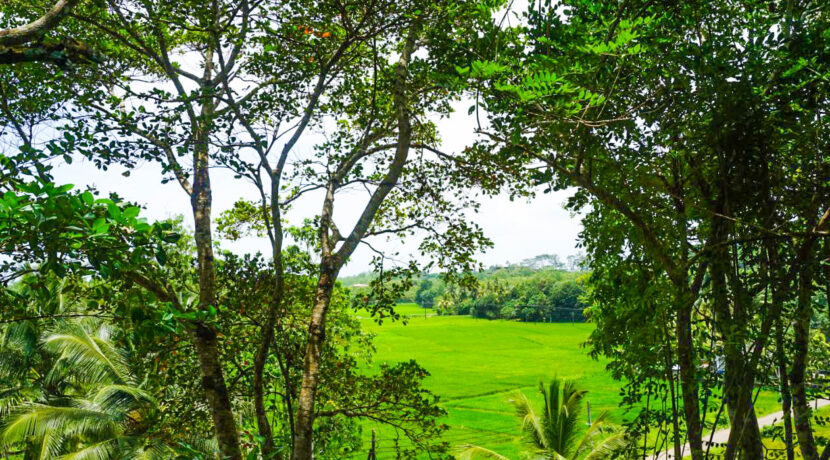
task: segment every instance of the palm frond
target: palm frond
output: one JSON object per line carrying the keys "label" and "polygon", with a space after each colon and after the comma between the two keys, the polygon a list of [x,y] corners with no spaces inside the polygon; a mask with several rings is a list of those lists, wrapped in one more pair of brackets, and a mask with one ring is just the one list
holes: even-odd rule
{"label": "palm frond", "polygon": [[44,339],[44,346],[60,356],[59,360],[64,366],[60,368],[56,367],[56,372],[50,373],[50,380],[54,381],[62,377],[65,371],[71,371],[72,375],[82,381],[89,382],[101,382],[126,383],[129,373],[124,357],[105,341],[92,336],[84,328],[73,324],[64,331],[50,334]]}
{"label": "palm frond", "polygon": [[98,388],[91,400],[94,405],[99,407],[102,411],[110,413],[117,412],[125,413],[139,406],[154,406],[156,402],[155,398],[147,392],[137,387],[126,385],[111,384],[102,386]]}
{"label": "palm frond", "polygon": [[66,437],[76,436],[82,434],[89,438],[98,438],[111,437],[119,434],[123,431],[122,427],[107,414],[102,412],[79,407],[57,407],[40,404],[27,404],[17,409],[15,414],[11,416],[0,434],[0,443],[7,445],[24,441],[31,437],[38,440],[44,439],[46,435],[53,432],[58,433]]}
{"label": "palm frond", "polygon": [[[530,400],[523,393],[517,393],[511,401],[520,420],[524,438],[532,448],[531,454],[538,458],[557,460],[591,459],[596,460],[608,457],[627,442],[622,430],[606,422],[610,414],[606,411],[601,413],[587,430],[583,429],[580,417],[582,407],[587,391],[579,388],[574,382],[555,377],[547,386],[541,383],[539,388],[543,398],[544,404],[542,412],[536,412]],[[480,452],[478,446],[468,446],[470,455]]]}
{"label": "palm frond", "polygon": [[132,460],[162,460],[172,458],[175,456],[175,452],[170,447],[160,440],[156,440],[148,444],[137,447],[128,458]]}
{"label": "palm frond", "polygon": [[39,338],[37,329],[34,323],[29,320],[11,323],[4,327],[4,334],[2,342],[2,347],[6,350],[13,349],[27,355],[32,354],[37,348]]}
{"label": "palm frond", "polygon": [[43,388],[36,385],[25,385],[21,384],[14,387],[0,389],[0,420],[4,420],[18,407],[26,401],[35,401],[40,400],[43,396]]}
{"label": "palm frond", "polygon": [[574,382],[556,377],[546,386],[541,382],[539,389],[543,397],[543,417],[539,422],[544,441],[537,446],[549,454],[554,452],[558,455],[566,457],[570,455],[576,437],[580,427],[579,416],[586,391],[577,388]]}
{"label": "palm frond", "polygon": [[580,417],[583,400],[588,391],[577,388],[575,382],[566,379],[562,384],[562,405],[559,409],[560,415],[559,419],[560,429],[560,444],[562,448],[559,452],[564,455],[568,454],[575,442],[578,432],[581,427]]}
{"label": "palm frond", "polygon": [[532,402],[522,393],[518,393],[510,401],[514,406],[517,417],[521,420],[521,429],[524,434],[527,441],[537,449],[545,449],[549,448],[549,440],[545,432],[546,431],[542,421],[535,411]]}
{"label": "palm frond", "polygon": [[40,453],[38,459],[41,460],[49,460],[60,456],[62,446],[66,439],[58,433],[49,431],[44,436],[40,441],[40,447],[39,449]]}
{"label": "palm frond", "polygon": [[105,460],[123,458],[119,452],[118,439],[106,439],[106,440],[94,443],[72,453],[61,456],[59,460]]}
{"label": "palm frond", "polygon": [[479,446],[471,445],[465,445],[461,446],[462,451],[456,456],[460,460],[488,459],[503,460],[510,460],[509,458],[497,453],[497,452]]}
{"label": "palm frond", "polygon": [[560,386],[562,382],[558,378],[554,378],[547,387],[540,381],[539,390],[543,397],[543,402],[544,418],[540,421],[543,428],[542,434],[546,442],[539,448],[545,448],[550,451],[558,451],[562,448],[560,428],[559,420],[561,415],[559,409],[561,405],[560,400]]}
{"label": "palm frond", "polygon": [[627,445],[625,434],[620,432],[603,439],[585,456],[584,460],[599,460],[607,458],[620,449]]}
{"label": "palm frond", "polygon": [[28,369],[30,364],[36,357],[39,339],[39,332],[33,323],[28,321],[23,321],[7,325],[2,329],[3,333],[0,343],[0,375],[3,380],[15,376],[23,376]]}
{"label": "palm frond", "polygon": [[595,448],[603,442],[602,437],[617,433],[621,430],[611,425],[606,421],[611,414],[607,411],[603,411],[594,421],[590,427],[585,431],[579,443],[574,452],[574,457],[580,457],[584,455],[588,452],[592,452]]}
{"label": "palm frond", "polygon": [[[112,343],[110,329],[96,320],[57,320],[44,334],[39,324],[16,324],[0,329],[0,439],[0,448],[27,446],[27,455],[40,459],[102,460],[119,459],[161,460],[175,458],[176,452],[164,440],[148,436],[146,430],[159,415],[155,397],[135,384],[130,370],[127,352]],[[72,307],[62,294],[48,308],[61,309]],[[23,370],[20,375],[12,375],[2,370],[6,364]],[[25,382],[38,381],[36,386]]]}
{"label": "palm frond", "polygon": [[202,453],[207,458],[209,458],[215,454],[219,449],[218,443],[215,437],[210,437],[206,438],[198,435],[199,434],[192,434],[186,437],[178,444],[181,445],[186,444],[189,450]]}

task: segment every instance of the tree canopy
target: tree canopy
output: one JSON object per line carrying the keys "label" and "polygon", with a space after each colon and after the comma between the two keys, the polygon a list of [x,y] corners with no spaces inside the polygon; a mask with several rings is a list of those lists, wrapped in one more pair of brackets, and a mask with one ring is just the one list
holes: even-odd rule
{"label": "tree canopy", "polygon": [[[633,417],[627,424],[627,454],[641,456],[659,450],[646,444],[656,431],[679,458],[686,442],[694,460],[710,456],[705,432],[725,419],[731,428],[724,458],[761,458],[764,446],[755,406],[758,388],[771,388],[781,397],[787,458],[830,459],[830,451],[815,434],[809,401],[822,394],[830,309],[830,159],[827,130],[830,87],[830,6],[823,0],[678,2],[565,0],[528,2],[527,8],[497,0],[392,0],[34,1],[9,0],[0,5],[0,302],[1,368],[0,443],[22,457],[97,457],[343,458],[359,445],[362,420],[391,426],[407,439],[399,455],[447,454],[438,398],[422,385],[429,372],[414,362],[383,365],[376,374],[364,372],[374,350],[352,309],[365,307],[379,320],[397,317],[394,304],[406,294],[443,312],[490,318],[548,322],[557,308],[577,312],[596,325],[588,341],[590,354],[607,359]],[[522,261],[526,268],[482,275],[476,257],[492,244],[471,217],[486,196],[541,196],[555,189],[574,192],[565,206],[583,221],[578,243],[585,256],[566,261],[548,254]],[[81,158],[92,168],[126,175],[148,163],[159,173],[150,187],[170,182],[189,209],[188,218],[149,221],[143,208],[151,205],[56,181],[55,171]],[[477,124],[465,149],[446,151],[438,126],[464,100]],[[360,245],[376,253],[370,286],[356,294],[339,284],[340,272]],[[419,255],[409,261],[373,245],[381,239],[417,241]],[[257,254],[232,254],[225,243],[251,235],[260,237]],[[245,195],[229,209],[214,210],[214,198],[224,193]],[[297,217],[296,205],[312,202],[314,215]],[[233,178],[231,190],[218,185],[219,173]],[[556,455],[583,454],[563,447]]]}

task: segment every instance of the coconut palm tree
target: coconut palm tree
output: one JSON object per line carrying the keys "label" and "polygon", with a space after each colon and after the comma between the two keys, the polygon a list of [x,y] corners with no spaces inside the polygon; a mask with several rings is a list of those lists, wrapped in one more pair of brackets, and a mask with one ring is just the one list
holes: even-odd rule
{"label": "coconut palm tree", "polygon": [[11,410],[26,401],[42,400],[48,392],[61,393],[60,388],[50,388],[44,385],[44,377],[52,367],[56,357],[41,346],[41,340],[44,336],[44,330],[55,327],[60,320],[51,319],[76,313],[78,305],[68,296],[64,295],[65,280],[50,277],[45,279],[28,276],[3,292],[2,306],[4,310],[4,319],[8,317],[21,319],[0,326],[0,421],[6,420]]}
{"label": "coconut palm tree", "polygon": [[[585,389],[580,389],[571,381],[561,379],[557,377],[547,387],[540,383],[540,391],[544,399],[543,412],[537,412],[532,403],[524,394],[520,393],[511,401],[521,422],[523,438],[529,446],[529,452],[533,458],[559,460],[593,460],[605,458],[624,445],[624,434],[618,429],[608,423],[608,411],[601,413],[591,425],[585,428],[580,416],[583,401],[587,393]],[[478,446],[466,445],[458,457],[462,459],[485,458],[508,460],[505,456]]]}
{"label": "coconut palm tree", "polygon": [[40,459],[58,458],[79,460],[96,459],[137,459],[172,458],[174,453],[153,429],[159,419],[155,399],[137,384],[130,372],[125,353],[111,342],[109,327],[87,322],[83,323],[66,323],[49,332],[41,342],[42,349],[54,356],[54,364],[40,380],[42,387],[50,389],[40,393],[38,398],[29,399],[14,406],[3,416],[0,431],[0,446],[24,448],[27,458]]}

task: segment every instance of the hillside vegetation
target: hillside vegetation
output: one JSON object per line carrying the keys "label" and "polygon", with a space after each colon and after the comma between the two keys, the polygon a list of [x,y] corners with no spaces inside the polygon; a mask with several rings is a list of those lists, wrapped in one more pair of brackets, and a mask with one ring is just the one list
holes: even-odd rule
{"label": "hillside vegetation", "polygon": [[[478,318],[497,319],[513,319],[532,322],[584,321],[583,309],[587,306],[583,299],[588,272],[565,270],[565,265],[557,262],[556,256],[541,255],[520,263],[491,268],[470,274],[474,283],[463,283],[454,278],[448,279],[437,274],[425,274],[413,280],[410,288],[397,299],[401,303],[415,303],[423,308],[432,309],[436,314],[449,315],[471,315]],[[369,291],[368,285],[376,279],[374,274],[367,273],[342,279],[343,284],[351,287],[356,296],[360,296]],[[539,263],[540,260],[555,262],[545,264]]]}

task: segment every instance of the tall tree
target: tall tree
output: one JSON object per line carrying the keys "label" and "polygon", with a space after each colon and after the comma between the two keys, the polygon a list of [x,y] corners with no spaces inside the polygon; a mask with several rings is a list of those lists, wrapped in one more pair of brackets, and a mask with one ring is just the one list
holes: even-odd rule
{"label": "tall tree", "polygon": [[[222,165],[255,182],[263,202],[254,208],[270,237],[276,289],[260,333],[260,348],[255,360],[254,401],[260,433],[266,441],[266,455],[272,455],[275,447],[264,402],[263,375],[283,307],[283,211],[307,191],[302,181],[315,181],[308,189],[327,191],[318,231],[321,259],[320,301],[310,322],[308,363],[319,359],[326,313],[336,275],[360,241],[369,236],[401,235],[422,226],[440,237],[424,243],[447,265],[453,252],[463,264],[469,264],[474,247],[484,241],[477,229],[455,213],[464,205],[441,195],[442,172],[457,164],[450,156],[438,150],[434,126],[418,117],[449,111],[448,101],[465,88],[439,76],[452,70],[453,58],[471,51],[464,40],[490,24],[489,7],[473,2],[317,2],[310,5],[293,2],[195,2],[180,4],[124,1],[107,1],[106,8],[76,7],[61,25],[83,30],[91,43],[104,50],[109,62],[94,78],[72,90],[78,93],[70,107],[77,122],[59,125],[65,132],[60,151],[81,151],[103,169],[116,162],[128,167],[146,159],[162,165],[163,181],[176,180],[191,204],[199,278],[197,305],[180,305],[181,283],[169,283],[164,278],[134,277],[142,286],[183,313],[199,357],[202,383],[223,457],[237,458],[241,455],[214,322],[205,320],[217,311],[215,240],[211,221],[213,192],[212,167]],[[341,241],[332,214],[334,196],[356,185],[365,186],[372,195],[353,232]],[[310,367],[297,416],[303,456],[309,457],[317,363]],[[301,137],[316,142],[310,131],[328,129],[331,122],[340,127],[313,157],[297,161],[290,170],[287,166]],[[430,191],[436,201],[425,209],[414,206],[417,195]],[[409,62],[411,53],[424,49],[429,56]],[[414,147],[420,150],[417,158],[408,153]],[[402,188],[401,176],[411,177]],[[410,202],[405,213],[399,203]]]}
{"label": "tall tree", "polygon": [[[561,6],[543,2],[532,6],[520,31],[532,47],[505,47],[499,60],[472,66],[469,75],[491,83],[486,106],[493,115],[483,134],[504,147],[503,153],[531,161],[531,178],[554,187],[578,187],[570,208],[590,207],[583,235],[592,260],[594,291],[600,314],[618,315],[620,295],[644,296],[627,288],[618,294],[609,292],[623,278],[640,278],[669,294],[659,298],[672,304],[659,323],[647,322],[647,327],[670,328],[665,375],[671,380],[673,363],[677,360],[687,437],[693,458],[703,458],[699,363],[712,343],[709,327],[713,328],[726,360],[725,400],[733,430],[725,456],[732,458],[739,449],[752,458],[761,454],[760,436],[751,402],[761,356],[782,309],[782,296],[771,302],[763,295],[774,284],[779,293],[800,292],[800,313],[793,317],[799,351],[790,373],[795,397],[802,389],[813,290],[808,267],[815,263],[815,241],[825,235],[827,209],[814,200],[826,201],[827,187],[813,172],[827,170],[827,159],[817,154],[825,143],[826,67],[800,54],[806,49],[822,55],[827,39],[819,37],[828,15],[822,5],[774,6],[721,1],[706,7],[631,2],[603,5],[573,1]],[[796,397],[797,433],[805,456],[815,457],[804,397]],[[632,348],[633,340],[600,328],[594,339]],[[799,272],[801,289],[795,290],[792,276],[779,276],[782,263]],[[798,185],[792,182],[794,164],[808,171]],[[535,161],[549,168],[540,174]],[[703,316],[711,305],[711,322]],[[656,346],[664,339],[652,334]]]}

